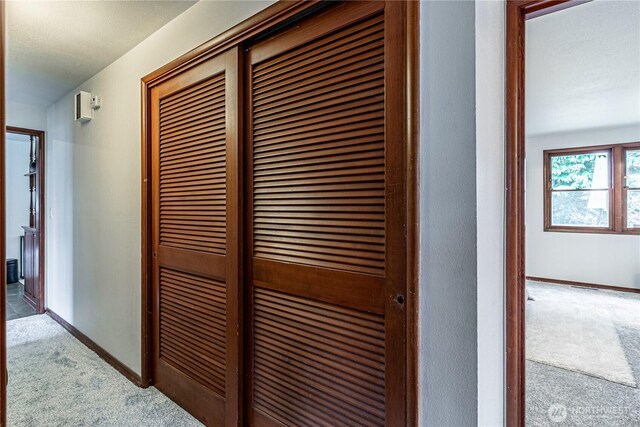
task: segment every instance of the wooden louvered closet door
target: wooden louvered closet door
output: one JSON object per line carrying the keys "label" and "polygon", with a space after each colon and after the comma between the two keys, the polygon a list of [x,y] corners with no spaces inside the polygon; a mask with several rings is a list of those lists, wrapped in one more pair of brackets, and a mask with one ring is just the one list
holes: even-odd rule
{"label": "wooden louvered closet door", "polygon": [[239,294],[238,285],[240,276],[238,231],[239,195],[237,84],[238,50],[232,50],[178,75],[152,89],[151,97],[152,121],[153,264],[154,302],[154,385],[207,425],[237,425],[239,403]]}
{"label": "wooden louvered closet door", "polygon": [[247,418],[252,425],[335,426],[405,425],[406,332],[405,317],[406,208],[405,197],[405,134],[402,62],[405,54],[402,42],[402,2],[347,2],[330,8],[250,48],[248,54],[246,176],[247,277],[246,326]]}

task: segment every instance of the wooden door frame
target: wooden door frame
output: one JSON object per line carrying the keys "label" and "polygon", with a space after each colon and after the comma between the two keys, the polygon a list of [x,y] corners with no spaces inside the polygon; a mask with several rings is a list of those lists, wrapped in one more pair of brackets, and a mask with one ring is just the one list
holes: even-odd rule
{"label": "wooden door frame", "polygon": [[506,424],[510,427],[524,427],[525,419],[525,276],[525,124],[525,20],[531,19],[585,3],[592,0],[508,0],[506,6],[506,109],[505,132],[506,238],[505,264],[506,282]]}
{"label": "wooden door frame", "polygon": [[[141,325],[141,386],[153,385],[153,350],[152,251],[151,144],[151,89],[167,79],[216,55],[234,46],[240,45],[258,36],[270,33],[328,4],[317,0],[306,1],[302,0],[288,1],[281,0],[223,33],[141,79],[141,112],[142,116],[141,139],[142,152],[141,201],[142,224],[141,231],[141,309],[142,314]],[[419,284],[418,280],[419,238],[419,186],[418,181],[419,163],[419,1],[407,1],[404,10],[404,29],[403,34],[406,53],[405,72],[397,75],[402,76],[406,98],[406,199],[407,221],[406,227],[407,247],[406,273],[407,277],[406,307],[407,311],[406,326],[406,388],[407,426],[418,426],[419,390],[418,376],[419,356]]]}
{"label": "wooden door frame", "polygon": [[[3,0],[0,4],[0,260],[4,260],[6,256],[6,222],[5,179],[6,170],[5,159],[6,133],[6,106],[5,65],[6,42],[5,31],[6,4]],[[6,289],[6,261],[0,262],[0,427],[5,427],[7,424],[7,388],[6,388],[8,377],[7,373],[6,340],[6,304],[7,300]]]}
{"label": "wooden door frame", "polygon": [[38,138],[38,155],[37,160],[38,164],[37,175],[38,207],[36,212],[35,227],[38,231],[39,246],[38,265],[39,270],[38,279],[38,299],[36,309],[37,314],[43,314],[45,311],[45,303],[44,299],[45,293],[45,220],[45,150],[45,131],[11,126],[7,125],[5,133],[10,133],[29,136],[34,136]]}

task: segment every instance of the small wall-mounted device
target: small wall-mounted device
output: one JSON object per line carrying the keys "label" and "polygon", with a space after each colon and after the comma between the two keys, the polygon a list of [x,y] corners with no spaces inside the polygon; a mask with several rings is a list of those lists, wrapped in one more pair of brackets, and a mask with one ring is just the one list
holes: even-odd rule
{"label": "small wall-mounted device", "polygon": [[75,120],[78,121],[84,122],[88,121],[92,119],[91,100],[91,92],[79,91],[75,96]]}
{"label": "small wall-mounted device", "polygon": [[99,109],[101,106],[102,100],[100,96],[95,95],[91,98],[91,102],[90,105],[93,110]]}

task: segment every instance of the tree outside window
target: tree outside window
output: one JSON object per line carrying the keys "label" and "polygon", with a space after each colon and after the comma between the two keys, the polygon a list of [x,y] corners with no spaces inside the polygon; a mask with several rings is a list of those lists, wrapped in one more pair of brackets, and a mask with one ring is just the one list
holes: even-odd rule
{"label": "tree outside window", "polygon": [[633,143],[559,150],[548,150],[544,152],[545,166],[545,231],[555,231],[626,233],[640,233],[640,143]]}

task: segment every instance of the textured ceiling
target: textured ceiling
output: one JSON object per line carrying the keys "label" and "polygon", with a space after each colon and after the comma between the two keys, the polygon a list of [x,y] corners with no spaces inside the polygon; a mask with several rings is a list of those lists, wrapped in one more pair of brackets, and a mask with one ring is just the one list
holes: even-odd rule
{"label": "textured ceiling", "polygon": [[7,100],[47,107],[83,82],[132,48],[151,34],[191,6],[196,1],[6,1],[7,22]]}
{"label": "textured ceiling", "polygon": [[526,127],[528,135],[602,127],[623,125],[640,122],[640,1],[609,1],[597,0],[589,3],[526,21]]}

